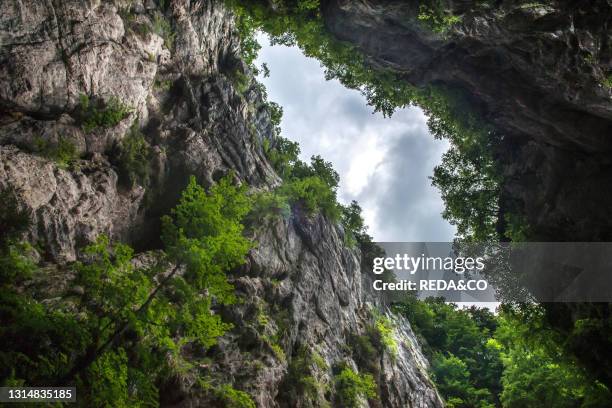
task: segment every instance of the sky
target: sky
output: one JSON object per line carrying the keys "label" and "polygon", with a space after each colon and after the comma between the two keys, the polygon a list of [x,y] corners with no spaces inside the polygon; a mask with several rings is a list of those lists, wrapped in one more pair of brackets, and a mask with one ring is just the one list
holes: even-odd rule
{"label": "sky", "polygon": [[379,113],[373,114],[373,108],[367,105],[365,99],[358,91],[345,88],[337,80],[325,81],[324,70],[316,60],[305,57],[297,47],[270,46],[266,37],[260,36],[259,41],[262,47],[255,65],[261,66],[264,61],[270,70],[270,76],[265,78],[261,75],[259,79],[266,87],[269,99],[283,106],[282,136],[300,143],[302,160],[309,162],[312,155],[320,155],[331,163],[340,176],[338,195],[340,202],[347,204],[356,199],[363,210],[363,216],[375,241],[388,242],[451,241],[456,230],[441,216],[443,204],[438,190],[432,186],[429,178],[448,146],[446,141],[435,140],[430,134],[426,124],[427,118],[419,108],[412,107],[399,110],[390,118],[385,118]]}

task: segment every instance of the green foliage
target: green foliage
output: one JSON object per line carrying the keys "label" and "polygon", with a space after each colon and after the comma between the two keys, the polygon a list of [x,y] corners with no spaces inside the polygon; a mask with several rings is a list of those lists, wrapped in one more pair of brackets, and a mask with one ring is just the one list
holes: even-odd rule
{"label": "green foliage", "polygon": [[518,307],[504,307],[500,313],[499,324],[495,339],[500,350],[504,367],[502,379],[503,391],[500,396],[502,405],[509,408],[550,406],[559,407],[606,407],[612,399],[612,393],[602,384],[591,379],[588,373],[581,369],[567,354],[562,345],[562,339],[559,334],[550,329],[544,319],[544,312],[540,307],[523,305]]}
{"label": "green foliage", "polygon": [[[246,10],[241,7],[233,7],[235,26],[241,40],[240,49],[242,59],[249,66],[253,64],[261,47],[256,39],[257,29],[256,23],[251,15]],[[231,1],[230,4],[237,5],[237,1]]]}
{"label": "green foliage", "polygon": [[251,224],[261,224],[262,221],[268,218],[273,218],[277,217],[286,218],[290,216],[291,210],[287,197],[282,194],[278,191],[265,191],[257,193],[252,196],[252,209],[248,216],[248,218]]}
{"label": "green foliage", "polygon": [[80,104],[77,110],[76,114],[81,126],[85,132],[90,132],[98,128],[109,128],[114,126],[130,114],[132,110],[113,96],[106,101],[98,98],[93,101],[85,94],[80,94]]}
{"label": "green foliage", "polygon": [[245,392],[238,390],[234,389],[231,385],[226,384],[218,388],[215,393],[220,400],[224,403],[226,408],[256,408],[256,405],[250,396],[250,395]]}
{"label": "green foliage", "polygon": [[270,75],[270,71],[268,66],[267,63],[262,63],[262,67],[261,68],[263,77],[266,78],[268,78]]}
{"label": "green foliage", "polygon": [[398,352],[398,346],[396,341],[394,337],[394,328],[392,323],[390,319],[386,316],[381,315],[377,315],[375,318],[375,326],[378,333],[380,337],[381,341],[385,348],[392,356],[396,356]]}
{"label": "green foliage", "polygon": [[326,372],[329,368],[321,356],[304,345],[298,347],[296,354],[291,359],[288,368],[288,372],[282,386],[283,391],[290,405],[297,405],[297,401],[303,401],[306,407],[323,407],[328,406],[328,402],[324,399],[325,385],[321,379],[321,375]]}
{"label": "green foliage", "polygon": [[[158,406],[159,396],[157,386],[168,378],[183,375],[193,370],[201,354],[216,343],[217,338],[233,327],[212,311],[214,304],[230,304],[234,299],[233,289],[224,273],[243,262],[251,243],[243,237],[241,220],[250,207],[244,188],[235,186],[225,177],[207,193],[192,179],[171,216],[164,218],[164,239],[167,253],[149,266],[135,267],[132,248],[119,243],[113,245],[103,236],[82,251],[86,262],[78,262],[71,266],[74,278],[67,286],[82,288],[76,293],[59,291],[58,295],[32,290],[21,290],[28,281],[40,282],[40,286],[47,287],[48,272],[40,270],[31,258],[29,246],[15,242],[22,227],[10,227],[16,233],[0,247],[0,311],[2,344],[0,348],[0,382],[39,385],[74,383],[80,391],[80,401],[84,406],[141,407]],[[255,406],[245,393],[224,389],[225,401],[232,406],[249,407]],[[182,347],[188,344],[194,353],[188,363],[182,356]]]}
{"label": "green foliage", "polygon": [[381,343],[378,342],[378,333],[371,327],[366,334],[360,335],[353,334],[349,340],[353,358],[360,369],[371,372],[377,372],[379,369],[377,362],[382,351],[379,347]]}
{"label": "green foliage", "polygon": [[403,302],[395,304],[393,309],[407,317],[422,340],[424,350],[431,360],[432,374],[439,390],[449,406],[460,408],[500,406],[507,408],[552,406],[557,407],[605,407],[611,397],[609,390],[602,384],[594,380],[570,358],[563,344],[563,337],[551,329],[546,321],[543,309],[534,305],[502,306],[498,316],[485,309],[472,308],[459,310],[455,305],[447,304],[441,299],[430,299],[419,301],[413,298],[408,298]]}
{"label": "green foliage", "polygon": [[164,41],[164,46],[172,52],[176,35],[173,29],[171,24],[164,15],[157,13],[153,18],[152,22],[151,31],[161,37]]}
{"label": "green foliage", "polygon": [[41,137],[34,138],[34,151],[42,156],[55,161],[60,168],[67,169],[79,159],[79,155],[75,146],[70,140],[59,135],[56,142],[51,142]]}
{"label": "green foliage", "polygon": [[237,69],[230,73],[230,78],[236,90],[240,94],[244,94],[248,89],[251,83],[251,79],[248,75]]}
{"label": "green foliage", "polygon": [[293,206],[299,205],[307,214],[322,213],[333,220],[338,220],[342,212],[337,202],[336,190],[339,182],[339,176],[330,163],[318,156],[312,156],[310,165],[299,160],[299,145],[281,137],[276,137],[274,146],[267,148],[267,155],[278,174],[283,178],[284,183],[278,190],[278,194]]}
{"label": "green foliage", "polygon": [[529,226],[525,218],[519,215],[511,213],[507,213],[504,218],[506,223],[505,232],[505,236],[513,242],[522,242],[527,241],[530,234]]}
{"label": "green foliage", "polygon": [[345,229],[345,242],[347,246],[352,247],[357,243],[361,244],[363,250],[364,245],[371,241],[371,237],[367,233],[367,228],[361,215],[362,210],[358,203],[354,200],[347,206],[341,206],[341,213],[342,223]]}
{"label": "green foliage", "polygon": [[277,343],[273,342],[269,342],[269,345],[274,353],[277,359],[283,362],[286,361],[286,356],[284,351],[282,347]]}
{"label": "green foliage", "polygon": [[403,301],[394,304],[394,311],[403,315],[410,321],[416,333],[422,340],[423,349],[432,362],[432,372],[437,386],[447,403],[457,408],[480,407],[488,407],[498,403],[497,396],[501,390],[500,382],[502,367],[499,350],[487,343],[492,338],[497,327],[495,316],[487,310],[474,307],[460,310],[453,304],[446,304],[442,298],[430,298],[422,302],[411,296],[407,296]]}
{"label": "green foliage", "polygon": [[282,119],[283,111],[282,107],[278,104],[274,102],[266,102],[266,106],[270,115],[270,120],[274,127],[276,135],[280,135],[281,131],[280,127]]}
{"label": "green foliage", "polygon": [[281,192],[287,196],[292,205],[300,204],[307,214],[313,214],[319,212],[323,213],[331,219],[336,220],[339,216],[339,211],[336,199],[336,192],[330,188],[327,184],[318,177],[314,176],[310,176],[302,179],[296,179],[284,184],[281,188]]}
{"label": "green foliage", "polygon": [[119,173],[122,178],[126,180],[129,186],[133,186],[136,184],[147,185],[149,180],[150,165],[151,153],[149,144],[140,130],[138,120],[132,126],[121,142],[119,151],[118,160]]}
{"label": "green foliage", "polygon": [[[395,109],[414,104],[421,106],[429,116],[429,127],[434,136],[448,138],[451,143],[451,150],[443,157],[443,163],[434,171],[433,184],[440,189],[446,206],[443,216],[457,226],[459,238],[472,241],[486,241],[497,238],[496,225],[498,214],[499,189],[500,177],[493,156],[497,139],[488,126],[481,121],[477,112],[468,110],[469,100],[455,90],[432,87],[419,89],[404,81],[399,74],[388,70],[374,69],[355,48],[334,38],[327,32],[316,2],[275,1],[273,6],[264,2],[252,1],[244,2],[229,1],[244,28],[239,32],[243,37],[243,43],[255,41],[254,33],[261,29],[269,35],[273,44],[298,45],[306,56],[318,59],[326,69],[325,75],[327,79],[337,79],[346,87],[360,91],[374,109],[389,117]],[[422,5],[421,20],[441,32],[458,22],[458,17],[451,15],[440,1],[436,0]],[[278,147],[278,152],[270,155],[282,177],[286,178],[288,160],[297,148],[284,143]],[[257,47],[251,45],[250,50],[256,53]]]}
{"label": "green foliage", "polygon": [[428,126],[434,137],[451,141],[451,147],[443,156],[441,164],[434,169],[432,184],[438,188],[445,203],[444,217],[457,227],[457,236],[465,241],[485,242],[498,239],[496,228],[498,220],[498,206],[501,177],[493,156],[496,146],[496,140],[490,127],[480,119],[478,115],[468,109],[470,104],[465,95],[458,91],[430,87],[424,95],[427,99],[427,104],[423,104],[425,112],[429,115]]}
{"label": "green foliage", "polygon": [[227,281],[225,272],[242,264],[246,254],[252,246],[251,242],[242,236],[244,227],[241,221],[250,210],[252,204],[246,194],[246,186],[236,186],[231,183],[231,175],[220,180],[218,184],[212,187],[209,194],[196,182],[195,177],[191,177],[188,185],[182,195],[176,208],[172,210],[171,216],[162,217],[162,238],[170,259],[181,264],[186,268],[184,277],[195,290],[207,290],[219,303],[230,304],[234,301],[233,288]]}
{"label": "green foliage", "polygon": [[477,389],[472,386],[470,380],[470,372],[466,363],[450,353],[448,355],[436,354],[432,362],[432,373],[438,389],[442,395],[446,396],[447,405],[454,408],[469,407],[490,408],[494,407],[492,395],[488,389]]}
{"label": "green foliage", "polygon": [[427,28],[439,34],[446,34],[453,26],[461,21],[461,17],[454,15],[445,9],[443,0],[429,0],[424,4],[420,4],[419,9],[418,20]]}
{"label": "green foliage", "polygon": [[299,161],[298,157],[300,152],[299,144],[278,136],[274,141],[273,146],[269,146],[266,153],[271,163],[279,175],[285,180],[292,178],[292,171],[294,167]]}
{"label": "green foliage", "polygon": [[270,319],[264,309],[263,311],[263,305],[259,304],[257,309],[257,313],[256,317],[258,326],[260,330],[264,330],[268,325],[270,321]]}
{"label": "green foliage", "polygon": [[128,362],[125,350],[120,348],[115,352],[109,351],[96,360],[89,368],[88,377],[97,379],[93,383],[89,392],[90,401],[94,406],[127,408],[131,406],[128,402]]}
{"label": "green foliage", "polygon": [[602,81],[602,85],[605,87],[609,89],[612,89],[612,74],[608,74]]}
{"label": "green foliage", "polygon": [[359,407],[363,398],[370,399],[378,399],[377,386],[371,374],[359,374],[354,371],[348,366],[340,367],[339,373],[334,376],[337,398],[340,405],[348,408]]}

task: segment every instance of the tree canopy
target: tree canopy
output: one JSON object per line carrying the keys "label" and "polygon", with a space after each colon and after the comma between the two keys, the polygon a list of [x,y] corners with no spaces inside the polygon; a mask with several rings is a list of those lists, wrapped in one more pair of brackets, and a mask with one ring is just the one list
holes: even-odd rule
{"label": "tree canopy", "polygon": [[[137,259],[129,246],[112,242],[104,235],[84,249],[84,261],[74,263],[60,273],[70,277],[66,287],[79,289],[66,292],[62,287],[48,286],[51,271],[41,269],[27,251],[28,246],[13,237],[0,247],[0,311],[2,344],[0,348],[1,379],[2,385],[48,386],[54,384],[77,384],[80,402],[89,406],[135,407],[160,405],[158,388],[168,379],[197,369],[199,355],[217,343],[218,338],[233,327],[214,312],[215,306],[234,303],[236,297],[226,274],[242,263],[252,243],[243,236],[242,220],[250,209],[251,201],[244,186],[236,186],[228,176],[207,191],[192,177],[172,213],[163,218],[163,241],[166,249],[147,260]],[[248,398],[243,392],[224,389],[218,395]],[[40,286],[40,290],[22,290],[24,285]],[[192,350],[189,359],[183,358],[186,345]]]}

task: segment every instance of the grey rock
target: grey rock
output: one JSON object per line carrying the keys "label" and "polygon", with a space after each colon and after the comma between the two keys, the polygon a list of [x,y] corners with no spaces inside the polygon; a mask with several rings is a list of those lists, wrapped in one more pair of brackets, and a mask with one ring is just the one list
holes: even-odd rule
{"label": "grey rock", "polygon": [[501,208],[524,208],[536,240],[547,241],[608,240],[612,238],[612,224],[607,214],[612,202],[607,186],[612,183],[609,158],[612,146],[612,88],[604,85],[612,70],[611,4],[604,0],[577,3],[569,1],[548,2],[544,5],[499,0],[490,6],[474,1],[450,1],[445,3],[453,14],[462,18],[442,36],[428,29],[418,20],[419,5],[416,1],[368,0],[361,1],[333,0],[325,3],[323,13],[326,25],[335,36],[358,47],[373,67],[394,70],[409,83],[422,87],[437,84],[464,92],[472,109],[493,126],[502,144],[494,154],[505,170]]}
{"label": "grey rock", "polygon": [[[121,2],[99,1],[6,1],[0,13],[0,188],[12,187],[16,192],[21,206],[31,211],[33,221],[28,240],[39,243],[54,280],[63,273],[68,283],[66,263],[84,258],[80,250],[101,234],[130,243],[139,252],[134,265],[145,266],[157,262],[159,218],[173,207],[191,174],[207,187],[229,172],[255,190],[265,190],[281,184],[261,146],[276,137],[263,92],[238,54],[239,43],[230,14],[221,1],[172,1],[164,12],[152,1]],[[251,235],[258,243],[244,266],[230,275],[243,303],[217,310],[236,327],[221,339],[212,360],[162,390],[163,406],[213,406],[217,401],[196,386],[197,375],[249,392],[259,407],[303,406],[307,401],[303,394],[287,399],[287,371],[300,346],[319,354],[326,367],[313,368],[320,383],[329,385],[330,393],[319,390],[319,399],[333,401],[332,366],[342,361],[359,370],[349,344],[351,336],[363,334],[372,320],[371,310],[380,306],[362,278],[360,252],[346,247],[341,227],[321,216],[307,217],[296,210],[291,217],[263,220]],[[375,406],[398,407],[439,407],[443,405],[427,375],[427,364],[407,321],[395,321],[399,350],[396,359],[384,352],[376,364],[380,367],[383,391]],[[118,147],[135,120],[151,148],[150,181],[141,185],[127,185],[118,174]],[[81,93],[107,100],[113,97],[132,108],[132,114],[113,127],[84,132],[76,114]],[[56,142],[61,137],[71,141],[81,158],[68,167],[33,153],[39,141]],[[163,18],[172,28],[173,42],[141,27]],[[251,78],[246,90],[231,81],[236,71]],[[53,302],[61,301],[56,292],[82,293],[83,288],[62,288],[53,291]],[[262,312],[269,317],[263,328],[258,319]]]}
{"label": "grey rock", "polygon": [[96,237],[102,234],[120,238],[126,234],[131,222],[136,216],[144,192],[141,187],[125,192],[118,192],[116,173],[109,168],[108,162],[102,159],[98,161],[79,162],[70,170],[61,168],[51,160],[25,153],[13,147],[0,145],[0,188],[13,188],[17,193],[20,204],[32,214],[31,241],[39,243],[47,251],[50,258],[62,263],[76,260],[79,248],[94,241]]}

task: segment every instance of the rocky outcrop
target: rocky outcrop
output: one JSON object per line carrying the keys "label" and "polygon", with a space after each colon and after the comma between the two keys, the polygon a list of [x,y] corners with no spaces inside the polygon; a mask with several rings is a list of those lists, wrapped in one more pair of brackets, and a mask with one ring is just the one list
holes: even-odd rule
{"label": "rocky outcrop", "polygon": [[[327,28],[338,38],[356,45],[374,68],[394,70],[407,82],[420,87],[437,85],[462,92],[473,111],[493,126],[497,149],[493,154],[501,170],[502,181],[499,201],[501,220],[508,209],[524,216],[531,241],[611,241],[612,223],[609,213],[612,206],[612,161],[609,156],[612,148],[612,7],[609,1],[549,1],[531,2],[499,0],[494,2],[456,1],[425,2],[390,0],[329,0],[324,3],[323,14]],[[556,304],[546,304],[548,322],[566,337],[566,346],[592,375],[609,386],[612,382],[612,365],[603,357],[610,348],[610,314],[608,304]],[[435,4],[441,7],[445,16],[454,15],[453,22],[433,30],[419,16],[422,12],[420,5]],[[580,319],[593,319],[598,325],[587,337],[576,336]]]}
{"label": "rocky outcrop", "polygon": [[[132,198],[142,194],[142,186],[117,186],[117,176],[108,186],[117,192],[105,198],[104,207],[109,216],[99,212],[100,220],[93,222],[107,227],[91,230],[90,236],[104,232],[143,248],[153,243],[143,237],[156,226],[156,221],[174,202],[190,174],[194,174],[208,186],[216,176],[234,169],[240,178],[255,186],[275,183],[276,176],[262,154],[261,141],[272,134],[260,91],[254,86],[243,95],[237,92],[230,78],[231,73],[246,70],[237,56],[235,36],[231,35],[231,20],[227,11],[206,2],[191,3],[176,2],[167,13],[172,16],[170,21],[153,3],[105,2],[95,5],[77,1],[73,2],[24,4],[15,0],[3,8],[0,18],[2,38],[0,94],[3,125],[0,129],[0,143],[16,145],[26,151],[34,151],[37,143],[53,144],[60,137],[68,141],[85,160],[104,155],[111,163],[116,161],[116,147],[126,135],[131,125],[138,120],[152,148],[152,181],[147,193],[149,206],[141,206]],[[130,113],[116,125],[87,132],[80,126],[78,114],[81,95],[108,101],[114,98],[130,109]],[[56,247],[48,255],[57,260],[74,260],[77,244],[89,241],[75,228],[59,228],[53,238]],[[34,187],[25,180],[18,185],[8,174],[0,184],[28,193],[31,189],[44,189],[50,194],[55,188],[31,176]],[[79,224],[81,213],[65,213],[67,224]],[[136,207],[126,219],[126,200]],[[47,235],[44,229],[32,232],[36,237]],[[124,228],[111,226],[128,223]],[[30,210],[37,211],[38,207],[29,205]],[[17,160],[27,156],[12,156]]]}
{"label": "rocky outcrop", "polygon": [[82,162],[82,166],[70,170],[61,168],[54,163],[39,157],[22,152],[11,146],[2,146],[0,150],[0,179],[18,193],[18,200],[32,215],[32,228],[30,241],[37,243],[46,250],[50,259],[62,263],[76,260],[78,249],[92,242],[101,234],[120,236],[126,234],[137,214],[142,201],[144,192],[142,188],[135,188],[127,193],[120,193],[117,187],[117,175],[103,157],[97,156],[90,160]]}
{"label": "rocky outcrop", "polygon": [[612,182],[609,154],[612,149],[612,89],[609,84],[612,73],[612,9],[608,1],[557,1],[535,2],[500,1],[495,2],[451,1],[439,2],[442,7],[458,19],[455,24],[433,30],[419,17],[421,2],[385,0],[332,0],[324,2],[323,14],[327,28],[338,38],[356,45],[375,68],[393,70],[415,86],[439,85],[460,91],[480,116],[493,125],[501,145],[496,155],[503,168],[502,207],[518,208],[526,215],[536,240],[567,240],[572,241],[609,240],[612,236],[612,224],[607,214],[612,205],[612,197],[607,188]]}
{"label": "rocky outcrop", "polygon": [[[33,222],[28,235],[54,271],[55,280],[64,264],[81,258],[80,250],[102,233],[133,245],[143,260],[159,246],[159,217],[173,207],[190,174],[207,187],[228,172],[254,189],[269,189],[281,182],[263,153],[262,144],[275,136],[263,92],[241,59],[230,13],[220,1],[171,1],[164,7],[153,1],[26,1],[8,0],[0,12],[0,188],[14,191],[20,206],[29,210]],[[248,264],[232,274],[232,281],[244,302],[218,311],[236,327],[209,351],[210,364],[199,365],[196,376],[247,391],[260,407],[306,406],[314,400],[323,405],[334,402],[333,367],[342,361],[358,371],[362,370],[350,342],[357,336],[364,336],[374,320],[372,296],[362,284],[359,251],[345,247],[342,228],[322,216],[307,217],[297,210],[289,217],[260,220],[250,227],[258,245],[249,256]],[[442,407],[442,403],[427,375],[427,364],[407,321],[394,320],[397,354],[382,350],[372,363],[378,370],[379,400],[363,401],[363,405],[394,407]],[[126,181],[121,173],[121,146],[133,128],[143,134],[148,148],[148,180]],[[163,406],[218,406],[218,399],[200,388],[192,375],[184,377],[162,390]],[[114,100],[129,110],[113,124],[89,128],[82,123],[82,94],[103,111]],[[319,363],[309,366],[318,385],[316,395],[303,395],[292,383],[288,373],[305,352]],[[70,161],[39,147],[56,145],[61,141],[70,145]]]}
{"label": "rocky outcrop", "polygon": [[[226,320],[235,322],[237,329],[220,344],[225,359],[217,361],[212,371],[222,375],[229,375],[244,384],[259,406],[301,407],[310,406],[325,406],[334,384],[333,367],[339,362],[347,362],[357,371],[361,371],[359,359],[351,345],[352,339],[366,333],[367,326],[372,324],[372,304],[364,300],[368,287],[362,287],[359,251],[344,247],[343,231],[320,216],[309,218],[297,213],[286,219],[269,220],[255,235],[259,248],[251,253],[248,264],[234,281],[235,286],[247,301],[242,307],[233,307],[225,312]],[[397,355],[386,351],[375,357],[374,365],[380,370],[379,401],[372,401],[373,406],[406,407],[441,407],[442,404],[427,375],[428,363],[422,355],[418,342],[407,321],[392,317],[396,329],[394,336],[398,346]],[[312,367],[313,373],[303,372],[303,376],[311,375],[315,380],[318,395],[294,395],[299,386],[287,378],[287,372],[304,349],[311,355],[317,355],[322,361]],[[176,406],[207,406],[211,400],[187,398]],[[278,349],[273,350],[279,345],[283,352],[279,359]],[[275,344],[270,338],[279,338]]]}

